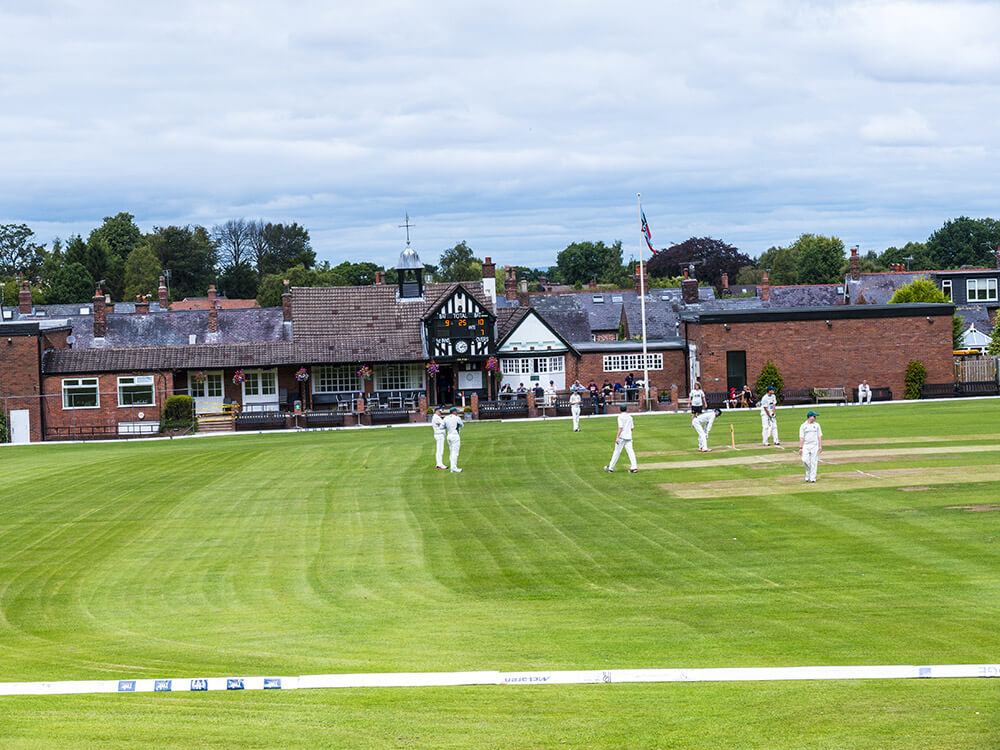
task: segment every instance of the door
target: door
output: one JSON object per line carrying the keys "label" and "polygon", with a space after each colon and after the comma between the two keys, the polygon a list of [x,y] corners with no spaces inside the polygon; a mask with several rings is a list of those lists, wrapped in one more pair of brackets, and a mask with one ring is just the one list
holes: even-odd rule
{"label": "door", "polygon": [[255,370],[244,371],[245,380],[242,385],[242,405],[243,411],[271,412],[279,410],[279,395],[277,385],[277,375],[276,370]]}
{"label": "door", "polygon": [[[198,373],[188,372],[188,389],[194,401],[196,415],[211,413],[222,413],[224,409],[223,402],[223,371],[207,371]],[[197,379],[200,374],[201,380]]]}
{"label": "door", "polygon": [[455,374],[453,366],[441,366],[440,370],[435,379],[436,383],[437,397],[436,405],[452,404],[453,396],[453,386]]}
{"label": "door", "polygon": [[727,391],[735,387],[739,392],[747,382],[746,377],[746,351],[727,351]]}
{"label": "door", "polygon": [[30,414],[28,410],[12,410],[10,413],[10,438],[12,443],[30,443]]}

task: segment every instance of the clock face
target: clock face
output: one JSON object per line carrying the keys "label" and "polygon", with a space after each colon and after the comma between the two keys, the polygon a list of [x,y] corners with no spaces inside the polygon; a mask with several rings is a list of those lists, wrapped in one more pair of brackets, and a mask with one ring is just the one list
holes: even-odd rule
{"label": "clock face", "polygon": [[463,340],[459,340],[455,342],[455,349],[457,353],[463,354],[467,352],[469,347],[468,342]]}

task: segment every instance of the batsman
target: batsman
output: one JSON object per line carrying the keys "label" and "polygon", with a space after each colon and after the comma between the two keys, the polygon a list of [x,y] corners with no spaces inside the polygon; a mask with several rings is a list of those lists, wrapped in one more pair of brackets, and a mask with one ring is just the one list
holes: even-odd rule
{"label": "batsman", "polygon": [[777,400],[774,386],[768,386],[765,395],[761,398],[760,405],[760,409],[762,428],[762,441],[765,448],[768,444],[769,437],[773,435],[773,441],[775,446],[780,446],[776,417],[776,408]]}

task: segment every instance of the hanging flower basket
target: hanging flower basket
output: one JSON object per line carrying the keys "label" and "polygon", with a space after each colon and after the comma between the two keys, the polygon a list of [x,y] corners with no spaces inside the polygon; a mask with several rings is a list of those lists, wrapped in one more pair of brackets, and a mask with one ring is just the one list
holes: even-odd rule
{"label": "hanging flower basket", "polygon": [[363,365],[357,372],[358,375],[367,381],[371,380],[373,373],[372,368],[367,365]]}
{"label": "hanging flower basket", "polygon": [[495,356],[491,356],[487,359],[485,367],[487,371],[495,373],[500,371],[500,365],[498,360]]}
{"label": "hanging flower basket", "polygon": [[207,376],[205,372],[202,371],[198,371],[193,374],[193,378],[194,382],[199,383],[203,383],[207,380]]}
{"label": "hanging flower basket", "polygon": [[301,367],[295,374],[295,379],[299,382],[306,382],[310,377],[305,367]]}
{"label": "hanging flower basket", "polygon": [[427,374],[433,377],[437,375],[440,371],[440,366],[433,360],[427,363],[426,368]]}
{"label": "hanging flower basket", "polygon": [[234,372],[233,381],[234,384],[241,384],[245,382],[245,375],[242,370],[238,370]]}

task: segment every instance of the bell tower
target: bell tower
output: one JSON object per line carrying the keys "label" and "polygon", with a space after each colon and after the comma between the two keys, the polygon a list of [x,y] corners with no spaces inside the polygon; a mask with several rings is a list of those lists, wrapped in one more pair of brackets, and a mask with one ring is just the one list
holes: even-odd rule
{"label": "bell tower", "polygon": [[414,226],[409,224],[408,213],[405,218],[405,224],[399,226],[406,228],[407,243],[406,247],[400,255],[396,267],[398,278],[398,296],[400,300],[423,300],[423,290],[424,286],[423,277],[424,267],[417,254],[410,245],[409,227]]}

